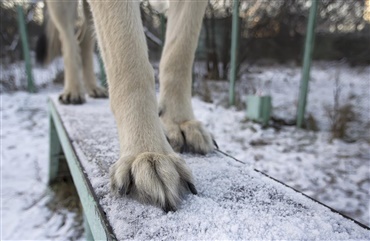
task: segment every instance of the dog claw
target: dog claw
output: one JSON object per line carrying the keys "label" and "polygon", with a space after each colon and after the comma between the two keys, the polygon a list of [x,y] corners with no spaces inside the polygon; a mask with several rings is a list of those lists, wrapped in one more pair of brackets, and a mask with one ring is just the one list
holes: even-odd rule
{"label": "dog claw", "polygon": [[[127,195],[126,196],[130,194],[132,188],[133,182],[132,176],[130,172],[129,176],[129,180],[130,180],[128,184],[127,185],[126,187],[125,185],[121,186],[121,187],[118,192],[119,194],[119,196]],[[115,185],[114,186],[115,188]]]}
{"label": "dog claw", "polygon": [[125,192],[124,186],[123,188],[122,186],[119,190],[119,193],[118,191],[119,196],[123,196],[123,195]]}
{"label": "dog claw", "polygon": [[[136,156],[126,156],[122,157],[110,167],[111,190],[114,195],[121,196],[130,194],[130,197],[135,198],[144,203],[148,203],[159,206],[164,212],[176,211],[178,205],[188,191],[193,193],[197,193],[192,180],[192,175],[190,170],[185,163],[178,155],[172,154],[167,155],[154,153],[143,153]],[[176,179],[172,179],[173,175]]]}
{"label": "dog claw", "polygon": [[192,194],[197,195],[198,193],[196,189],[194,184],[189,182],[187,182],[189,189],[190,190]]}
{"label": "dog claw", "polygon": [[83,104],[85,101],[83,97],[81,96],[72,97],[71,94],[61,94],[59,97],[59,101],[60,103],[68,105],[68,104],[72,104],[76,105]]}
{"label": "dog claw", "polygon": [[166,212],[167,213],[171,211],[174,212],[177,210],[176,208],[171,205],[172,204],[167,203],[163,209],[165,213]]}
{"label": "dog claw", "polygon": [[94,89],[89,92],[89,96],[93,98],[108,98],[108,93],[104,88],[98,87]]}

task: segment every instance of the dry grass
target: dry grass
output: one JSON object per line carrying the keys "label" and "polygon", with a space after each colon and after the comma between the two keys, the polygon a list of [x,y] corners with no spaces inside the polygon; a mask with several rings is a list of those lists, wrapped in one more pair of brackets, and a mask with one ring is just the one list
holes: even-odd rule
{"label": "dry grass", "polygon": [[[68,167],[65,160],[62,159],[60,162],[60,169],[58,173],[58,177],[51,183],[50,187],[53,195],[49,202],[45,205],[54,213],[65,214],[64,209],[75,214],[75,218],[73,227],[73,231],[75,234],[76,239],[80,239],[84,235],[83,216],[83,211],[79,197],[71,176],[70,175]],[[64,222],[60,225],[63,226]],[[63,219],[66,220],[66,217]]]}
{"label": "dry grass", "polygon": [[341,95],[342,89],[340,82],[339,73],[338,69],[335,76],[335,85],[333,95],[334,99],[333,102],[333,106],[325,105],[324,106],[325,111],[330,120],[330,130],[332,134],[331,140],[336,139],[346,139],[349,135],[348,136],[349,125],[353,122],[357,120],[357,116],[353,105],[347,99],[346,104],[340,101],[344,99]]}

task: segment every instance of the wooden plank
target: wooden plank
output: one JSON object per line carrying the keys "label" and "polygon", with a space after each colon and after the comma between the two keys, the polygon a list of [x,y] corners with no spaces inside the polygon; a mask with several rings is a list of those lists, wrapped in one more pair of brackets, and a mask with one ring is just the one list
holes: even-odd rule
{"label": "wooden plank", "polygon": [[84,212],[88,221],[89,226],[95,240],[116,240],[115,236],[102,210],[99,205],[93,190],[89,181],[86,176],[83,168],[80,164],[73,148],[63,125],[53,103],[54,102],[49,101],[49,110],[62,147],[75,185],[81,202],[83,207]]}
{"label": "wooden plank", "polygon": [[181,155],[192,170],[198,191],[198,195],[190,195],[186,197],[178,211],[166,214],[159,208],[139,203],[127,197],[117,198],[111,195],[109,189],[109,167],[119,158],[119,146],[116,125],[107,100],[98,100],[88,99],[86,104],[81,106],[64,106],[59,104],[56,97],[52,97],[52,102],[63,123],[63,127],[69,136],[68,141],[74,154],[73,158],[78,158],[78,162],[86,173],[90,189],[97,205],[101,207],[101,214],[105,213],[116,236],[120,240],[146,240],[150,239],[163,240],[195,239],[199,240],[204,239],[210,240],[215,239],[294,239],[298,240],[325,239],[370,239],[370,233],[365,227],[336,213],[332,210],[260,173],[244,163],[216,152],[206,156],[186,155]]}

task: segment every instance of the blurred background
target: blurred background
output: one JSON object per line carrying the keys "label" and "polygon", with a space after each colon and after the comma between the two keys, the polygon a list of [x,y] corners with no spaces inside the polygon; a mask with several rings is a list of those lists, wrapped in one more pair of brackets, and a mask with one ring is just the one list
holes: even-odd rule
{"label": "blurred background", "polygon": [[[281,63],[292,61],[301,65],[304,39],[308,17],[310,1],[302,0],[272,1],[252,0],[248,1],[240,1],[239,15],[240,19],[240,62],[253,62],[263,59],[271,59]],[[369,64],[369,25],[370,17],[369,2],[364,0],[354,0],[344,1],[324,0],[320,2],[317,16],[316,37],[316,44],[314,55],[314,60],[339,60],[346,59],[351,65],[362,64]],[[197,54],[197,60],[207,61],[215,65],[215,71],[212,67],[207,74],[214,79],[227,79],[227,67],[230,60],[231,27],[233,8],[233,2],[228,0],[211,0],[206,11]],[[0,5],[2,25],[1,38],[2,43],[1,56],[1,64],[10,64],[22,59],[22,51],[17,24],[18,17],[15,5],[19,4],[23,7],[26,17],[27,31],[32,51],[35,47],[37,38],[42,31],[43,25],[43,13],[45,5],[43,1],[15,1],[3,0]],[[158,38],[162,39],[161,14],[155,11],[148,0],[143,0],[141,6],[143,23],[146,28]],[[148,43],[152,58],[159,61],[161,49],[155,42],[149,40]]]}
{"label": "blurred background", "polygon": [[[235,103],[230,106],[229,97],[231,60],[232,27],[234,2],[229,0],[210,0],[204,18],[193,70],[193,84],[194,106],[196,114],[207,126],[215,136],[221,149],[260,170],[366,225],[370,225],[369,203],[370,195],[370,0],[318,0],[318,5],[307,104],[303,128],[296,128],[296,121],[307,25],[312,0],[278,0],[274,1],[252,0],[240,0],[238,13],[239,17]],[[0,83],[2,122],[1,146],[2,167],[2,227],[4,239],[24,239],[29,232],[31,239],[84,239],[80,205],[77,198],[70,198],[75,191],[67,185],[50,190],[46,185],[48,162],[47,96],[61,92],[63,80],[63,61],[59,57],[48,66],[41,66],[35,62],[35,50],[38,37],[43,31],[46,6],[43,1],[14,1],[2,0],[0,4],[0,38],[1,42],[0,53],[1,68]],[[156,11],[147,0],[142,0],[141,5],[141,15],[148,45],[150,58],[157,77],[160,58],[165,37],[166,15]],[[271,96],[271,110],[267,123],[262,124],[248,116],[248,96]],[[19,5],[22,9],[27,36],[35,93],[30,93],[20,30]],[[95,69],[99,81],[105,86],[104,75],[96,50]],[[31,218],[34,222],[26,224],[21,222]]]}

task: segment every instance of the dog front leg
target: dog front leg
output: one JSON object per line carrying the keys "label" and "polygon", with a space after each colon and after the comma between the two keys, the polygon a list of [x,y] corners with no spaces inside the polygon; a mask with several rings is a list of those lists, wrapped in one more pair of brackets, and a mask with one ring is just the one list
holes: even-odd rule
{"label": "dog front leg", "polygon": [[122,194],[131,193],[140,200],[158,205],[167,211],[176,210],[178,204],[184,191],[189,190],[196,193],[193,183],[192,175],[185,163],[172,149],[166,139],[159,119],[154,84],[154,73],[148,59],[147,47],[144,33],[140,18],[139,1],[91,1],[90,2],[99,44],[107,73],[112,110],[114,114],[120,138],[120,158],[111,168],[111,185],[113,193]]}
{"label": "dog front leg", "polygon": [[171,1],[168,16],[168,24],[163,55],[160,64],[160,87],[159,114],[170,143],[174,150],[179,152],[186,151],[204,154],[208,153],[214,149],[214,143],[210,134],[202,124],[195,118],[192,107],[191,98],[192,76],[192,67],[202,21],[208,0],[200,0],[198,1]]}

